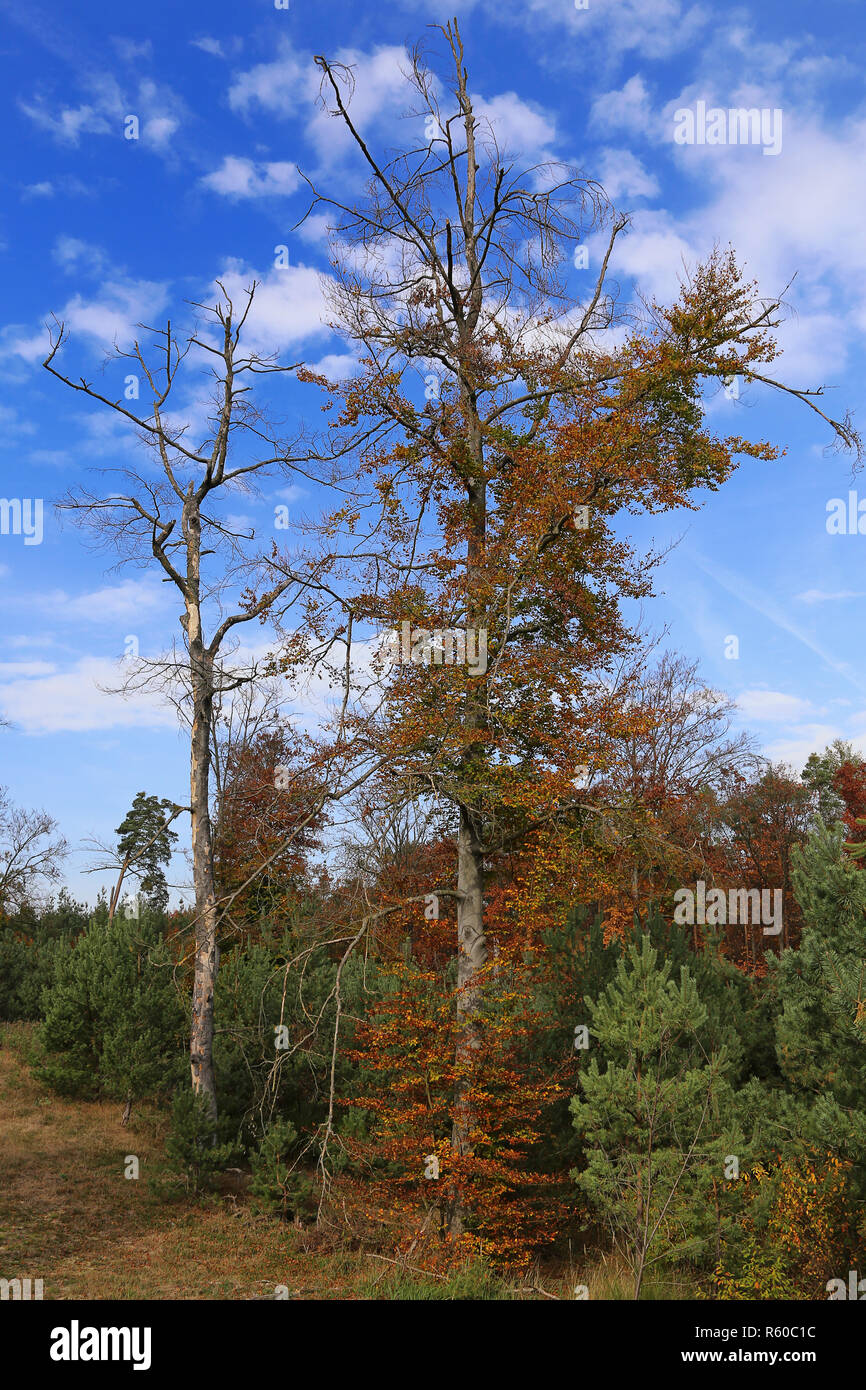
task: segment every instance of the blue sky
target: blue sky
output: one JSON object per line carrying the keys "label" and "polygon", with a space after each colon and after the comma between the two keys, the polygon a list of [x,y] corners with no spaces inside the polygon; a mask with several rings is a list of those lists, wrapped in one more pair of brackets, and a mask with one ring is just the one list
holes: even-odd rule
{"label": "blue sky", "polygon": [[[355,65],[355,116],[376,142],[399,144],[405,132],[404,48],[454,7],[394,0],[389,5],[215,0],[119,7],[91,0],[85,7],[0,0],[3,128],[0,256],[5,271],[0,333],[4,366],[0,399],[0,498],[45,499],[42,543],[0,534],[0,706],[14,726],[2,735],[0,777],[16,802],[51,810],[75,850],[67,874],[74,892],[93,898],[100,876],[85,876],[87,838],[109,838],[138,789],[186,800],[187,768],[173,713],[154,698],[125,702],[99,690],[114,683],[127,635],[137,635],[142,652],[160,652],[175,630],[178,600],[146,569],[107,570],[112,561],[54,515],[52,503],[93,468],[112,466],[133,446],[116,421],[53,381],[41,367],[51,312],[68,322],[79,368],[95,379],[113,342],[128,346],[136,323],[182,318],[184,301],[214,299],[214,279],[262,281],[254,328],[260,346],[339,371],[348,351],[323,322],[324,236],[315,219],[293,231],[308,201],[297,168],[329,187],[356,188],[360,172],[338,130],[317,108],[316,52]],[[476,0],[458,9],[477,108],[516,154],[577,161],[633,219],[612,267],[622,286],[670,298],[682,268],[729,241],[767,294],[787,290],[779,376],[798,388],[826,385],[829,413],[862,412],[866,339],[866,119],[863,9],[858,0],[768,0],[746,5],[649,0]],[[658,597],[645,605],[644,620],[738,701],[742,718],[769,754],[800,766],[810,750],[842,735],[866,751],[866,658],[857,637],[866,599],[866,536],[828,534],[827,503],[866,488],[844,459],[825,452],[829,429],[801,404],[750,386],[736,399],[714,398],[711,409],[723,430],[770,439],[788,451],[777,463],[747,462],[701,512],[636,522],[639,543],[679,541],[657,578]],[[698,104],[782,111],[782,148],[774,155],[753,144],[676,144],[674,113]],[[268,534],[279,493],[273,488],[244,504],[243,516],[259,537]],[[295,492],[291,507],[315,511],[316,497]],[[289,270],[273,267],[278,244],[289,246]],[[123,138],[129,115],[138,117],[138,140]],[[740,641],[737,660],[724,655],[731,634]],[[301,409],[300,397],[288,393],[286,411]]]}

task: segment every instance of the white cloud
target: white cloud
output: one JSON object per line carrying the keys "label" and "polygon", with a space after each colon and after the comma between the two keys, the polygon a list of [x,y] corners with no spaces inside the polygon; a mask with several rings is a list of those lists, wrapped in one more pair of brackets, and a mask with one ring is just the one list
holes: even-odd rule
{"label": "white cloud", "polygon": [[[793,386],[813,388],[839,377],[866,332],[866,241],[860,232],[866,219],[866,188],[860,176],[866,120],[852,121],[832,132],[788,103],[784,108],[784,139],[781,157],[767,160],[756,148],[737,146],[668,146],[680,181],[694,179],[699,201],[686,213],[646,208],[635,211],[628,234],[619,239],[611,268],[636,279],[645,293],[662,300],[675,296],[684,265],[691,267],[708,256],[714,245],[731,243],[749,279],[756,280],[763,295],[784,294],[786,305],[776,336],[783,355],[768,373]],[[603,183],[616,173],[616,163],[604,152],[600,169]],[[639,181],[623,194],[632,197],[642,191]],[[763,104],[759,94],[749,104]]]}
{"label": "white cloud", "polygon": [[191,45],[212,56],[223,58],[226,56],[220,40],[212,37],[204,36],[204,37],[190,41]]}
{"label": "white cloud", "polygon": [[160,149],[168,144],[174,134],[179,127],[180,123],[176,117],[165,114],[160,114],[147,118],[141,128],[141,134],[144,142]]}
{"label": "white cloud", "polygon": [[[296,50],[286,37],[279,44],[276,57],[236,75],[229,89],[229,106],[248,117],[258,110],[280,118],[305,117],[306,135],[323,166],[332,167],[354,151],[352,139],[342,120],[329,114],[334,105],[333,93],[309,53]],[[357,128],[368,134],[372,129],[387,136],[388,142],[421,147],[429,138],[424,115],[414,110],[419,100],[406,80],[412,61],[402,45],[381,45],[371,49],[343,48],[334,54],[334,69],[344,101]],[[478,138],[481,144],[492,137],[503,151],[533,162],[548,161],[557,138],[556,120],[539,103],[526,100],[512,90],[487,96],[474,92],[474,108],[480,123]],[[432,88],[439,89],[434,75]]]}
{"label": "white cloud", "polygon": [[360,364],[356,357],[348,353],[333,353],[327,354],[311,366],[312,371],[325,377],[330,381],[342,381],[360,371]]}
{"label": "white cloud", "polygon": [[75,108],[63,108],[57,113],[38,98],[34,103],[20,102],[21,109],[36,125],[52,134],[59,142],[75,145],[79,143],[82,134],[110,134],[111,126],[105,115],[101,113],[91,104],[84,104]]}
{"label": "white cloud", "polygon": [[230,513],[220,518],[220,524],[231,532],[243,535],[252,533],[254,537],[256,523],[255,518],[247,514],[239,513]]}
{"label": "white cloud", "polygon": [[137,115],[140,125],[139,137],[143,145],[163,152],[187,112],[183,101],[166,85],[144,77],[128,88],[123,88],[109,72],[84,77],[82,84],[87,93],[87,99],[77,106],[62,106],[41,95],[29,102],[21,100],[20,107],[33,122],[63,144],[78,145],[83,135],[111,135],[122,138],[126,116]]}
{"label": "white cloud", "polygon": [[[861,174],[866,121],[857,120],[832,133],[785,106],[783,154],[777,159],[749,158],[754,150],[725,151],[729,157],[705,165],[707,175],[718,187],[717,197],[693,219],[704,240],[721,227],[764,287],[779,291],[796,273],[797,279],[789,296],[798,312],[779,335],[786,352],[782,367],[788,379],[834,373],[842,368],[853,336],[866,332],[866,245],[861,231],[866,217],[866,193]],[[819,385],[820,381],[800,381],[796,384]]]}
{"label": "white cloud", "polygon": [[245,328],[245,335],[248,346],[263,353],[287,349],[329,333],[327,311],[323,295],[323,275],[316,269],[303,265],[290,265],[284,268],[272,267],[269,271],[261,273],[250,270],[236,262],[231,262],[218,278],[235,303],[243,303],[245,291],[254,278],[258,283],[254,300]]}
{"label": "white cloud", "polygon": [[[642,288],[662,298],[674,293],[683,256],[693,265],[720,242],[735,247],[740,262],[766,295],[785,292],[788,313],[776,334],[784,354],[776,371],[783,381],[812,388],[843,372],[854,344],[866,334],[866,244],[861,231],[866,218],[866,186],[860,176],[866,121],[861,115],[829,125],[819,116],[817,103],[808,103],[799,91],[788,101],[784,89],[766,89],[754,83],[724,86],[696,81],[656,113],[649,110],[642,79],[634,78],[620,91],[606,94],[595,102],[594,113],[643,133],[671,156],[680,188],[693,184],[692,208],[675,216],[666,211],[640,211],[617,253],[617,268],[641,276]],[[777,158],[765,158],[757,147],[737,145],[673,145],[673,109],[692,104],[699,97],[712,105],[781,108],[783,116],[782,152]],[[603,156],[601,174],[608,173]]]}
{"label": "white cloud", "polygon": [[278,43],[278,57],[270,61],[261,63],[235,77],[229,89],[229,105],[234,110],[248,115],[255,106],[276,115],[286,116],[294,112],[300,99],[310,88],[310,83],[315,77],[315,68],[296,54],[286,37]]}
{"label": "white cloud", "polygon": [[56,668],[52,663],[41,661],[22,662],[0,662],[0,680],[46,675],[53,674]]}
{"label": "white cloud", "polygon": [[131,579],[78,595],[71,595],[62,590],[33,595],[34,604],[59,621],[122,622],[144,619],[165,610],[169,597],[167,587],[150,579]]}
{"label": "white cloud", "polygon": [[619,237],[615,246],[611,264],[616,273],[630,275],[644,292],[661,301],[676,298],[685,265],[694,265],[700,258],[699,248],[691,240],[680,219],[676,219],[666,210],[640,209],[634,213],[629,230]]}
{"label": "white cloud", "polygon": [[3,638],[5,645],[16,650],[30,647],[43,648],[56,646],[55,638],[47,635],[31,634],[21,634]]}
{"label": "white cloud", "polygon": [[97,275],[104,273],[109,265],[109,260],[102,248],[83,240],[62,234],[55,243],[52,253],[53,258],[64,270],[82,272]]}
{"label": "white cloud", "polygon": [[[115,344],[126,348],[133,341],[142,322],[154,323],[168,303],[168,287],[165,283],[130,279],[116,272],[91,298],[76,293],[58,312],[57,316],[67,327],[72,338],[81,335],[103,350],[109,349]],[[36,363],[46,356],[49,344],[47,326],[33,332],[19,326],[9,326],[3,333],[5,350],[29,363]],[[69,268],[86,265],[95,248],[77,242],[77,248],[70,252]],[[92,258],[89,262],[90,273],[95,273],[96,263]]]}
{"label": "white cloud", "polygon": [[137,326],[143,321],[152,321],[168,304],[167,286],[156,282],[131,280],[106,282],[97,298],[89,300],[77,295],[63,308],[62,315],[72,334],[80,333],[89,336],[101,345],[129,344],[136,334]]}
{"label": "white cloud", "polygon": [[764,752],[773,762],[782,762],[790,765],[800,771],[811,753],[821,751],[829,744],[842,735],[838,726],[816,723],[792,727],[790,737],[777,739],[765,746]]}
{"label": "white cloud", "polygon": [[[719,24],[717,13],[709,5],[685,0],[590,0],[586,9],[577,10],[571,0],[465,0],[460,8],[461,18],[479,6],[497,23],[509,23],[540,39],[547,57],[573,67],[582,59],[595,69],[602,64],[612,65],[626,53],[637,53],[649,59],[665,59],[689,46],[710,23]],[[426,21],[434,18],[442,22],[451,18],[454,7],[450,0],[404,0],[422,12]]]}
{"label": "white cloud", "polygon": [[55,177],[51,180],[43,180],[35,183],[22,186],[21,193],[22,199],[26,201],[36,198],[51,198],[59,194],[64,194],[68,196],[93,196],[96,191],[97,185],[96,181],[86,184],[80,179],[72,175],[66,174]]}
{"label": "white cloud", "polygon": [[37,466],[59,467],[68,468],[71,461],[71,456],[67,450],[36,449],[30,452],[28,456],[28,462]]}
{"label": "white cloud", "polygon": [[798,697],[775,691],[752,690],[744,692],[737,697],[736,703],[746,718],[767,722],[774,722],[800,719],[811,710],[810,703]]}
{"label": "white cloud", "polygon": [[828,592],[817,589],[810,589],[795,596],[798,601],[810,604],[840,601],[861,598],[866,598],[866,591],[843,590],[832,592]]}
{"label": "white cloud", "polygon": [[[501,152],[521,155],[525,158],[547,157],[557,138],[555,122],[539,105],[527,102],[511,91],[489,98],[476,98],[474,105],[479,118],[493,135]],[[481,138],[483,142],[485,130],[482,125]]]}
{"label": "white cloud", "polygon": [[605,130],[611,129],[622,130],[647,136],[656,121],[644,80],[638,73],[629,78],[621,89],[610,91],[599,96],[592,102],[590,118],[592,124]]}
{"label": "white cloud", "polygon": [[150,39],[138,41],[121,37],[114,37],[111,41],[120,58],[125,62],[133,63],[143,58],[151,58],[153,51],[153,45]]}
{"label": "white cloud", "polygon": [[614,201],[620,198],[653,197],[659,193],[659,183],[655,176],[647,170],[638,158],[627,149],[606,147],[601,153],[599,169],[599,178],[608,196]]}
{"label": "white cloud", "polygon": [[[388,131],[392,145],[397,137],[401,143],[420,145],[424,140],[424,118],[420,115],[410,115],[409,110],[415,103],[404,75],[412,66],[404,46],[384,45],[367,52],[356,49],[340,49],[335,57],[335,61],[351,69],[355,86],[344,85],[342,94],[356,127],[367,132],[376,127]],[[307,127],[307,135],[314,145],[323,165],[332,166],[353,150],[352,140],[342,121],[330,116],[318,105]],[[321,78],[321,71],[313,66],[307,78],[307,97],[318,94]],[[333,97],[327,102],[329,110],[333,105]]]}
{"label": "white cloud", "polygon": [[[306,121],[306,134],[323,166],[334,166],[352,149],[352,140],[342,121],[328,115],[334,99],[311,55],[296,50],[286,37],[278,45],[277,56],[236,75],[229,88],[230,108],[249,117],[259,110],[283,119],[312,112]],[[393,132],[402,125],[409,143],[424,140],[424,118],[412,117],[418,124],[415,137],[407,129],[408,121],[403,119],[413,100],[404,75],[412,66],[404,46],[382,45],[368,51],[344,48],[334,54],[334,66],[341,69],[341,94],[357,127],[367,131],[376,124]],[[493,102],[493,114],[504,122],[508,119],[506,104],[499,108]],[[537,133],[538,114],[531,112],[533,129]],[[320,88],[325,98],[326,110],[318,100]]]}
{"label": "white cloud", "polygon": [[862,692],[866,691],[866,685],[851,664],[840,660],[813,637],[811,633],[794,623],[789,615],[789,604],[778,602],[772,598],[765,587],[760,587],[743,578],[741,573],[733,571],[704,555],[699,555],[693,552],[690,561],[717,582],[723,589],[748,607],[761,615],[778,629],[792,636],[815,655],[831,670]]}
{"label": "white cloud", "polygon": [[701,4],[690,4],[685,0],[619,0],[617,4],[600,7],[599,17],[604,29],[604,42],[620,52],[636,51],[648,58],[658,59],[664,58],[689,46],[703,29],[717,18],[711,7]]}
{"label": "white cloud", "polygon": [[109,728],[176,728],[177,718],[174,708],[155,693],[139,693],[128,698],[106,692],[98,687],[116,688],[124,678],[121,664],[103,658],[85,657],[64,671],[44,663],[20,663],[0,674],[0,711],[27,734],[102,731]]}
{"label": "white cloud", "polygon": [[226,156],[219,168],[201,179],[201,183],[213,191],[232,199],[255,198],[269,196],[282,196],[294,193],[300,182],[297,167],[288,162],[257,163],[247,158]]}
{"label": "white cloud", "polygon": [[0,442],[5,438],[10,441],[24,435],[34,435],[37,431],[37,427],[33,421],[22,417],[18,409],[12,406],[0,405]]}
{"label": "white cloud", "polygon": [[332,213],[312,213],[304,219],[297,228],[297,235],[308,243],[318,247],[326,245],[337,221],[337,214]]}

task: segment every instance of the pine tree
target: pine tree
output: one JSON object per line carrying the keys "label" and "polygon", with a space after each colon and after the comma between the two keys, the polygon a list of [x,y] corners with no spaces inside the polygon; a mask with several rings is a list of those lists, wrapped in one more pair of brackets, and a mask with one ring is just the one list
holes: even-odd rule
{"label": "pine tree", "polygon": [[595,1056],[580,1076],[581,1093],[571,1103],[574,1125],[588,1149],[585,1169],[572,1173],[596,1213],[603,1220],[634,1275],[634,1298],[638,1299],[646,1269],[660,1260],[698,1258],[707,1253],[721,1218],[714,1196],[724,1189],[726,1159],[731,1154],[743,1159],[745,1146],[735,1124],[726,1048],[708,1054],[699,1037],[708,1019],[689,968],[682,965],[678,984],[671,977],[671,969],[645,935],[618,963],[615,977],[596,1001],[586,1000],[593,1036],[606,1063],[604,1070]]}
{"label": "pine tree", "polygon": [[130,1100],[173,1090],[184,1058],[185,1013],[174,986],[171,957],[156,926],[146,918],[139,921],[117,918],[107,927],[93,921],[71,951],[59,960],[52,988],[44,993],[45,1020],[41,1033],[43,1056],[38,1070],[43,1080],[59,1093],[95,1098],[101,1095]]}
{"label": "pine tree", "polygon": [[[236,1154],[232,1143],[217,1143],[218,1122],[212,1113],[207,1098],[183,1084],[175,1094],[172,1104],[171,1125],[165,1146],[168,1172],[182,1179],[188,1191],[200,1192],[210,1187],[216,1174],[227,1166]],[[159,1177],[154,1184],[156,1192],[162,1195],[168,1186]]]}
{"label": "pine tree", "polygon": [[302,1147],[296,1127],[288,1120],[277,1120],[269,1126],[258,1151],[251,1160],[253,1175],[250,1192],[262,1207],[285,1219],[315,1210],[312,1180],[298,1165]]}
{"label": "pine tree", "polygon": [[140,791],[134,798],[131,808],[116,831],[119,837],[117,847],[119,860],[126,867],[126,871],[138,878],[149,907],[156,912],[164,911],[168,903],[168,890],[162,866],[170,861],[173,844],[178,838],[167,822],[170,814],[176,810],[174,803]]}
{"label": "pine tree", "polygon": [[839,1157],[854,1159],[858,1185],[866,1191],[866,1171],[861,1160],[866,1142],[866,895],[866,873],[849,859],[843,846],[844,827],[839,823],[828,829],[821,823],[795,857],[793,874],[795,891],[806,921],[799,951],[784,951],[776,969],[776,985],[780,1007],[777,1022],[777,1049],[780,1065],[792,1089],[784,1104],[788,1131],[810,1145],[824,1149],[830,1146]]}

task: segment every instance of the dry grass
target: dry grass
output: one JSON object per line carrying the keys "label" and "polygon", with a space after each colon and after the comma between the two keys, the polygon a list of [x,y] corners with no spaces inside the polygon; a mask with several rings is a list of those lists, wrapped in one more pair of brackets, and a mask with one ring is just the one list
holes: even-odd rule
{"label": "dry grass", "polygon": [[[561,1297],[575,1297],[574,1289],[578,1286],[586,1287],[591,1301],[632,1301],[634,1294],[634,1279],[631,1271],[619,1255],[596,1250],[581,1267],[571,1266],[568,1277],[561,1281],[556,1290]],[[651,1269],[644,1277],[641,1294],[642,1301],[691,1299],[695,1297],[695,1283],[681,1271],[661,1273]]]}
{"label": "dry grass", "polygon": [[[43,1278],[45,1299],[273,1299],[276,1286],[287,1285],[290,1297],[325,1299],[358,1297],[354,1291],[381,1271],[381,1264],[361,1253],[310,1251],[308,1234],[258,1215],[234,1195],[205,1201],[184,1197],[166,1204],[151,1194],[146,1178],[160,1160],[165,1118],[148,1107],[134,1112],[126,1129],[121,1126],[121,1105],[102,1102],[83,1102],[55,1096],[34,1079],[25,1058],[31,1031],[27,1025],[6,1025],[0,1037],[0,1277]],[[124,1159],[130,1153],[140,1158],[140,1179],[124,1178]]]}

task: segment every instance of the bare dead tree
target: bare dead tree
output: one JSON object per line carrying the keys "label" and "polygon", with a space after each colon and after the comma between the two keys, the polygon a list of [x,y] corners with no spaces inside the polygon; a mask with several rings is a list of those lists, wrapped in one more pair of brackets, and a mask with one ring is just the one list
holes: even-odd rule
{"label": "bare dead tree", "polygon": [[[257,377],[289,373],[297,369],[247,349],[242,339],[255,296],[254,282],[237,308],[222,284],[217,284],[222,296],[214,305],[194,305],[201,317],[182,340],[168,322],[164,329],[142,328],[152,340],[114,356],[134,363],[149,404],[136,411],[127,400],[109,397],[84,378],[64,374],[57,364],[68,333],[55,319],[44,367],[59,381],[109,409],[127,422],[145,448],[149,467],[121,467],[119,488],[103,494],[80,488],[68,494],[60,506],[121,556],[118,563],[155,564],[182,599],[180,655],[138,665],[127,686],[179,686],[189,728],[191,845],[195,894],[195,956],[190,1053],[192,1085],[216,1115],[213,1047],[218,915],[214,875],[210,795],[214,705],[222,690],[250,678],[249,672],[226,672],[221,655],[228,639],[240,626],[264,616],[277,597],[284,597],[292,581],[284,578],[258,597],[236,592],[249,560],[243,547],[251,538],[232,529],[219,515],[219,504],[269,473],[290,471],[304,456],[301,438],[280,439],[251,394]],[[188,412],[180,424],[174,410],[179,383],[200,389],[201,377],[189,379],[196,367],[209,379],[209,398],[200,440]]]}
{"label": "bare dead tree", "polygon": [[61,876],[61,865],[69,851],[66,840],[57,834],[57,822],[46,812],[21,808],[13,805],[5,789],[0,788],[0,907],[4,912],[19,909],[26,903],[43,894],[49,885],[57,882]]}

